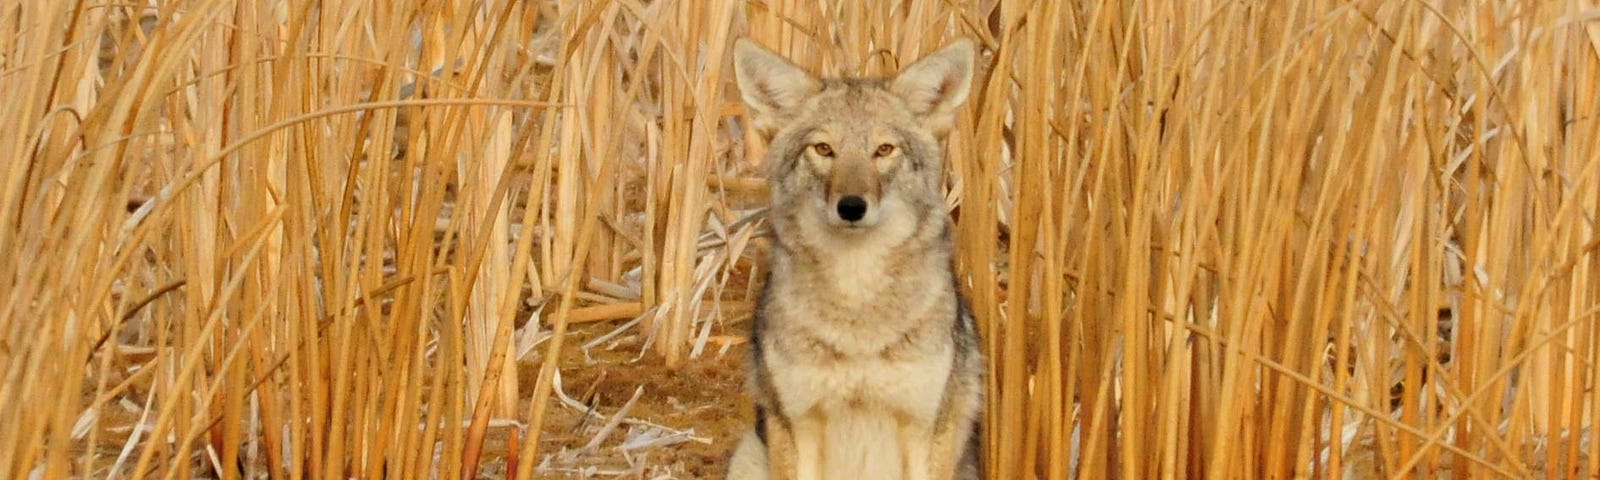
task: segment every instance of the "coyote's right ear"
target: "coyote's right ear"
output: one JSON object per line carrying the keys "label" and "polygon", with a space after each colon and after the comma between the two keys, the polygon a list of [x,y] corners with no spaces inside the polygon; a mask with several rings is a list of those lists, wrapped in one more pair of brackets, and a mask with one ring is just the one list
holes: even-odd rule
{"label": "coyote's right ear", "polygon": [[820,81],[795,64],[747,39],[738,39],[734,47],[734,59],[735,73],[743,101],[750,112],[756,130],[768,139],[776,130],[779,112],[798,104],[821,90],[822,86]]}
{"label": "coyote's right ear", "polygon": [[924,125],[941,138],[954,126],[957,110],[968,96],[973,76],[976,48],[971,40],[963,39],[955,42],[907,67],[893,79],[890,87],[891,91],[901,96],[915,114],[919,116]]}

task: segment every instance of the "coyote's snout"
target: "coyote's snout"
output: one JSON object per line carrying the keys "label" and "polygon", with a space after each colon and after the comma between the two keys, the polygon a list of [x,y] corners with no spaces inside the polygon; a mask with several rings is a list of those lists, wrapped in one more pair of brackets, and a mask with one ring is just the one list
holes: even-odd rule
{"label": "coyote's snout", "polygon": [[820,178],[828,223],[839,227],[862,228],[874,226],[883,218],[883,180],[892,178],[884,173],[896,167],[896,147],[886,139],[876,146],[819,129],[808,137],[805,165],[797,166]]}
{"label": "coyote's snout", "polygon": [[822,79],[743,39],[735,47],[735,73],[753,125],[769,143],[770,220],[776,239],[752,332],[749,389],[757,409],[757,425],[736,450],[728,477],[732,479],[975,479],[980,477],[976,448],[983,366],[976,330],[955,282],[949,218],[939,186],[944,162],[939,140],[949,131],[970,87],[976,51],[970,42],[959,41],[884,79]]}
{"label": "coyote's snout", "polygon": [[829,204],[834,205],[838,218],[853,225],[858,224],[867,225],[872,222],[866,220],[872,204],[879,202],[880,190],[878,185],[879,177],[872,161],[860,158],[841,158],[832,160],[832,166],[827,183]]}

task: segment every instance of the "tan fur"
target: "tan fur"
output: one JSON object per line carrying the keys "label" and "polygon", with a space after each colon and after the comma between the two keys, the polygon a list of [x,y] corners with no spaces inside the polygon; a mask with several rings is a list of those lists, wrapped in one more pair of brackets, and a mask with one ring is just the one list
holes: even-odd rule
{"label": "tan fur", "polygon": [[864,159],[834,160],[827,183],[828,187],[827,198],[830,204],[836,204],[842,197],[852,195],[864,197],[870,203],[878,201],[881,194],[879,187],[879,172],[872,162]]}
{"label": "tan fur", "polygon": [[887,79],[819,79],[777,55],[742,39],[735,47],[735,71],[753,126],[771,143],[767,159],[772,198],[769,216],[776,239],[752,335],[749,389],[758,410],[758,430],[743,438],[733,457],[728,478],[810,480],[858,478],[924,480],[977,479],[981,475],[975,443],[983,393],[983,363],[976,331],[955,282],[949,219],[938,187],[944,158],[939,144],[969,92],[975,54],[972,43],[960,40]]}

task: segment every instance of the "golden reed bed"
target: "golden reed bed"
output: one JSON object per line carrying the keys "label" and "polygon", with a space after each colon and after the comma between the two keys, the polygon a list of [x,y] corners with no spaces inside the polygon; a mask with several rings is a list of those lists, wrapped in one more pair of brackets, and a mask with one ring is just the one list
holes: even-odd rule
{"label": "golden reed bed", "polygon": [[[1600,472],[1600,444],[1590,438],[1600,398],[1600,9],[1594,1],[825,1],[149,1],[17,0],[0,9],[0,478],[679,477],[712,477],[731,442],[702,420],[745,416],[736,373],[765,245],[760,150],[732,86],[730,44],[744,35],[828,74],[884,74],[960,35],[979,40],[984,67],[950,137],[949,204],[957,217],[958,262],[991,358],[985,449],[991,478],[1578,478]],[[581,390],[619,384],[652,386],[596,402]]]}

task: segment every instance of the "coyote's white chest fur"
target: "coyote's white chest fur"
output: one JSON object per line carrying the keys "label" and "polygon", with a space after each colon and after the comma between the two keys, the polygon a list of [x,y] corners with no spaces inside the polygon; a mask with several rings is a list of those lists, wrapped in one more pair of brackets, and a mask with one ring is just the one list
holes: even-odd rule
{"label": "coyote's white chest fur", "polygon": [[983,363],[973,322],[964,312],[953,272],[950,224],[938,186],[943,167],[938,137],[947,131],[969,87],[973,45],[961,42],[915,64],[891,80],[853,79],[821,80],[744,41],[736,49],[736,73],[755,128],[771,141],[767,157],[772,200],[769,215],[775,238],[767,282],[753,323],[749,385],[757,416],[756,429],[743,440],[732,461],[729,478],[803,480],[844,479],[969,480],[980,476],[974,437],[983,391]]}
{"label": "coyote's white chest fur", "polygon": [[[813,277],[796,274],[797,279],[773,279],[803,284],[775,287],[792,294],[772,299],[769,344],[762,349],[766,364],[783,366],[771,370],[771,382],[784,417],[819,419],[823,446],[820,461],[821,478],[906,478],[901,471],[903,449],[899,423],[934,424],[953,368],[954,347],[949,328],[929,328],[956,315],[950,291],[934,281],[948,274],[940,271],[915,272],[907,278],[886,277],[883,251],[843,249]],[[784,339],[802,339],[797,345],[782,343]]]}
{"label": "coyote's white chest fur", "polygon": [[[933,424],[939,412],[953,364],[954,347],[951,339],[924,331],[916,324],[931,320],[918,318],[942,310],[925,305],[898,312],[873,308],[829,308],[829,303],[802,296],[783,299],[782,313],[770,319],[775,339],[784,338],[814,340],[815,346],[800,340],[798,346],[773,342],[762,349],[766,364],[783,367],[772,369],[770,380],[783,416],[817,422],[822,445],[818,468],[821,478],[908,478],[900,471],[904,462],[901,423]],[[933,336],[915,345],[903,344],[908,336]]]}
{"label": "coyote's white chest fur", "polygon": [[951,350],[913,360],[896,362],[848,361],[820,364],[791,363],[791,368],[775,371],[773,382],[784,401],[785,414],[793,416],[806,410],[822,419],[821,479],[860,478],[887,479],[906,478],[900,470],[903,450],[898,428],[901,415],[913,415],[920,421],[931,423],[937,414],[951,364]]}

